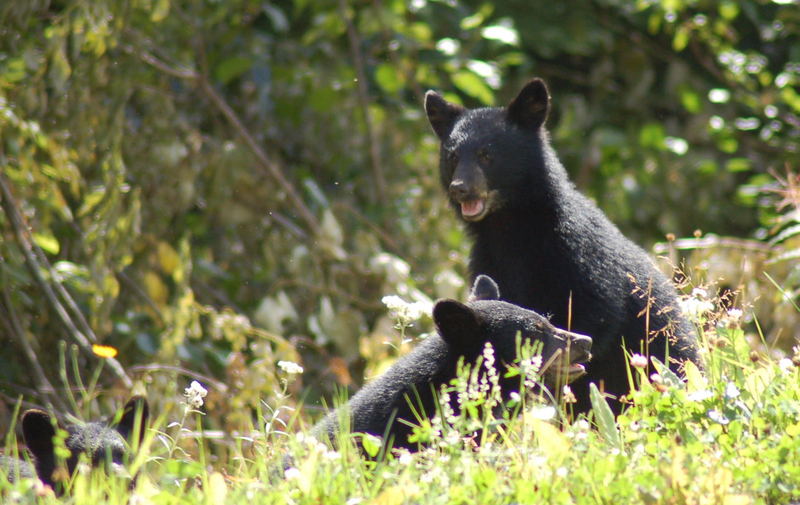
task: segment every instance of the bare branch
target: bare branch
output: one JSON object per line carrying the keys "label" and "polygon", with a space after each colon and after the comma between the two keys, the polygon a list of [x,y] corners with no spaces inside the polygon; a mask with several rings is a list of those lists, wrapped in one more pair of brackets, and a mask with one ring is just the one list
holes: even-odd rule
{"label": "bare branch", "polygon": [[[82,332],[76,325],[72,318],[59,299],[56,291],[68,298],[70,307],[78,307],[60,283],[57,275],[48,262],[43,265],[36,256],[44,257],[43,253],[33,241],[30,236],[30,229],[23,224],[21,215],[8,183],[4,175],[0,173],[0,203],[14,232],[16,239],[25,258],[25,264],[34,279],[44,293],[47,300],[51,307],[58,316],[70,336],[88,356],[94,356],[90,343],[98,341],[90,327],[86,326],[87,333]],[[128,388],[133,387],[133,382],[116,359],[112,358],[105,358],[112,372]],[[48,271],[53,285],[43,276],[42,271]]]}

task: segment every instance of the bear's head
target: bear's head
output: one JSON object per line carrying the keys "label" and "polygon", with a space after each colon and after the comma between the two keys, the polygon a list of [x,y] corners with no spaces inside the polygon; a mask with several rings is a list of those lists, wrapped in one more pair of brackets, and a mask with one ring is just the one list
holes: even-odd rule
{"label": "bear's head", "polygon": [[468,109],[447,101],[435,91],[427,91],[425,98],[425,109],[432,128],[441,141],[440,158],[440,180],[459,216],[467,222],[478,222],[502,209],[534,204],[547,205],[552,190],[562,184],[566,174],[549,145],[548,135],[544,127],[550,108],[550,95],[543,80],[534,79],[527,83],[515,98],[505,107]]}
{"label": "bear's head", "polygon": [[[129,400],[123,408],[122,415],[118,423],[93,422],[74,424],[61,428],[57,420],[46,412],[36,409],[27,410],[22,416],[22,430],[25,444],[30,452],[38,477],[46,484],[52,486],[72,475],[82,455],[95,466],[108,465],[107,469],[113,474],[126,475],[124,464],[132,446],[138,446],[144,435],[149,415],[148,403],[144,397],[136,396]],[[58,464],[56,456],[54,440],[57,428],[62,429],[68,433],[64,444],[71,454],[66,461],[66,473],[57,471]]]}
{"label": "bear's head", "polygon": [[[496,363],[500,377],[504,378],[506,366],[516,361],[520,344],[537,342],[541,343],[542,370],[545,385],[552,390],[554,386],[567,384],[586,373],[582,364],[590,360],[591,337],[556,328],[548,319],[533,311],[499,300],[499,290],[495,282],[484,274],[476,278],[469,301],[463,303],[453,300],[438,300],[433,309],[433,318],[440,336],[457,355],[464,356],[466,362],[472,362],[482,353],[486,343],[490,343],[494,351]],[[506,395],[519,386],[519,380],[509,380],[501,384]]]}

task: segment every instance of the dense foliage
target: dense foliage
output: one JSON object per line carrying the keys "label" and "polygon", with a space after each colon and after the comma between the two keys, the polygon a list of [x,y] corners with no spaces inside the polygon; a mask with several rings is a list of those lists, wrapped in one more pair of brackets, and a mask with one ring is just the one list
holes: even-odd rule
{"label": "dense foliage", "polygon": [[[700,230],[738,238],[724,239],[702,236],[661,246],[678,263],[686,250],[702,249],[686,267],[696,283],[716,282],[725,272],[724,286],[746,292],[736,304],[754,301],[768,347],[791,349],[800,276],[796,263],[799,231],[797,170],[800,124],[800,11],[792,1],[570,1],[299,1],[40,0],[0,4],[0,335],[0,429],[6,431],[16,399],[97,414],[96,391],[114,389],[119,398],[145,385],[159,411],[194,377],[209,385],[207,428],[246,428],[263,401],[272,405],[283,392],[278,360],[302,360],[306,372],[291,392],[307,391],[309,401],[338,385],[356,387],[408,343],[395,332],[380,300],[387,293],[423,303],[439,296],[463,297],[467,243],[438,189],[435,142],[420,108],[425,89],[435,88],[468,105],[503,105],[531,75],[545,77],[554,95],[553,142],[578,186],[592,196],[623,230],[643,245]],[[102,360],[90,349],[97,342],[119,349],[117,358]],[[429,328],[424,320],[412,333]]]}

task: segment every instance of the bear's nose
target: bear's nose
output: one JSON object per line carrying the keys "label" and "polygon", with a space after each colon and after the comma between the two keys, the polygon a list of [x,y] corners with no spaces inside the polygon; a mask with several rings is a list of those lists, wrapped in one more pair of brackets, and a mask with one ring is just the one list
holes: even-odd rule
{"label": "bear's nose", "polygon": [[468,187],[466,183],[461,179],[456,179],[450,182],[449,189],[449,194],[456,200],[460,201],[467,197],[470,192]]}

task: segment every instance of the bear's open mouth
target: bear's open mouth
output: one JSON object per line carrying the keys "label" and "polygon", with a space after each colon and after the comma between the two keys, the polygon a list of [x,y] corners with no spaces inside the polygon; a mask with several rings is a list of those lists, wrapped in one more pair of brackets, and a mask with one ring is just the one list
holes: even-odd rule
{"label": "bear's open mouth", "polygon": [[460,202],[461,215],[465,220],[474,221],[480,220],[487,211],[486,199],[478,197],[466,200]]}

